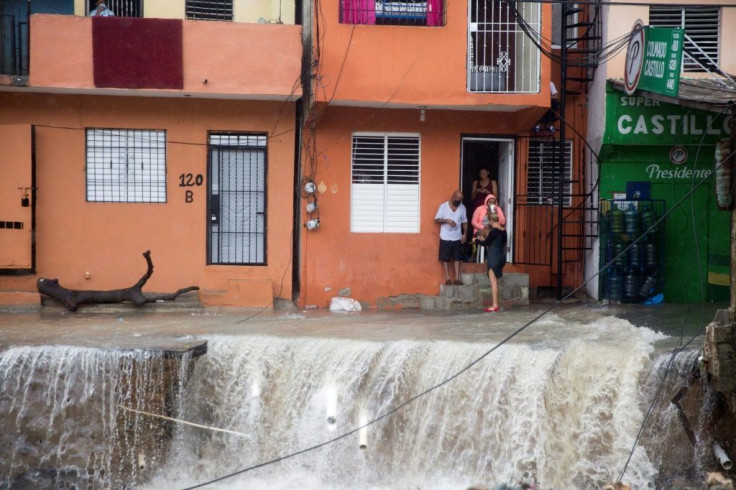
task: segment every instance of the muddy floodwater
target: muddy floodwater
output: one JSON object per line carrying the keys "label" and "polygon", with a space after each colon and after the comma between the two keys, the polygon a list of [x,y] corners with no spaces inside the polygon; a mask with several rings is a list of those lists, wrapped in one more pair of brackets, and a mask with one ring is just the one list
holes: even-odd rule
{"label": "muddy floodwater", "polygon": [[[334,314],[322,311],[191,310],[167,313],[119,307],[69,313],[56,310],[0,313],[0,443],[6,456],[0,462],[0,488],[186,488],[241,471],[208,488],[431,489],[466,488],[473,484],[534,483],[540,488],[596,488],[620,476],[635,488],[666,488],[673,482],[701,482],[705,464],[694,454],[669,399],[691,371],[703,342],[700,336],[672,361],[672,350],[711,321],[718,306],[598,306],[581,304],[562,305],[529,326],[551,304],[538,304],[489,315],[476,311],[417,312],[399,311]],[[654,401],[654,410],[632,451],[646,413]],[[499,343],[524,326],[525,330],[501,347]],[[281,461],[249,470],[271,460]]]}

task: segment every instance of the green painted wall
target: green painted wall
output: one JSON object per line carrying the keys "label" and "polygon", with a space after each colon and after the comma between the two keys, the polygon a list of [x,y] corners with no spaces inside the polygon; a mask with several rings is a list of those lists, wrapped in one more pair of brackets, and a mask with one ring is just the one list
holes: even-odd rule
{"label": "green painted wall", "polygon": [[[614,193],[626,193],[627,182],[650,182],[650,199],[664,199],[669,213],[665,227],[665,301],[671,302],[728,301],[729,290],[728,285],[730,257],[730,212],[718,210],[715,200],[713,175],[715,144],[717,140],[728,135],[730,120],[719,115],[629,96],[610,90],[607,101],[607,124],[601,156],[600,175],[600,199],[612,199]],[[670,162],[670,150],[675,146],[680,146],[687,151],[687,160],[679,165]],[[701,180],[705,181],[688,198],[682,199]]]}

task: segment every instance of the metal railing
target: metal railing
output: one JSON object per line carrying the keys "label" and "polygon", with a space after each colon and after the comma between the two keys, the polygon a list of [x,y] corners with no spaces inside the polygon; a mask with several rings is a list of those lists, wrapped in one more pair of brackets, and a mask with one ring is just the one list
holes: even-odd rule
{"label": "metal railing", "polygon": [[[106,4],[110,10],[114,13],[115,16],[122,17],[143,17],[142,4],[142,0],[106,0]],[[95,9],[94,0],[88,0],[88,13]]]}
{"label": "metal railing", "polygon": [[28,75],[29,65],[29,32],[30,0],[3,0],[0,4],[0,74],[21,77]]}
{"label": "metal railing", "polygon": [[344,24],[389,25],[417,26],[440,27],[446,24],[446,12],[444,0],[405,0],[401,1],[385,0],[368,1],[364,0],[340,0],[340,22]]}
{"label": "metal railing", "polygon": [[518,2],[514,8],[509,3],[492,0],[470,0],[469,13],[467,72],[467,91],[472,92],[492,93],[497,92],[528,93],[538,93],[540,89],[540,51],[533,41],[526,35],[517,22],[515,15],[519,14],[534,31],[541,32],[541,11],[539,3]]}

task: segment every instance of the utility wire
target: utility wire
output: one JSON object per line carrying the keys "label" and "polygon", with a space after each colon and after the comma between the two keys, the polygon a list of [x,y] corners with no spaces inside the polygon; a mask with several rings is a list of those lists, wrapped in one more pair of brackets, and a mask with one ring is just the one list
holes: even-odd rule
{"label": "utility wire", "polygon": [[[652,401],[642,422],[627,459],[618,477],[618,482],[622,480],[641,437],[650,415],[668,376],[672,364],[676,356],[692,343],[698,336],[702,335],[705,321],[704,316],[704,307],[701,307],[701,313],[700,326],[697,332],[681,347],[675,349],[670,360],[663,376],[656,394]],[[701,252],[698,243],[698,237],[695,228],[695,218],[693,204],[691,199],[691,216],[693,223],[693,233],[699,271],[699,283],[701,291],[701,298],[704,298],[702,269],[700,265],[700,258]],[[690,191],[676,203],[672,210],[676,209],[685,199],[691,196],[698,187],[706,180],[710,178],[710,175],[691,187]],[[704,144],[706,133],[701,136],[694,161],[696,166],[698,161],[698,157]],[[716,166],[714,173],[728,160],[736,155],[736,149],[733,149],[731,154],[726,157],[723,161]],[[722,109],[716,117],[720,116],[731,108]],[[650,229],[650,230],[656,226],[656,222]]]}
{"label": "utility wire", "polygon": [[[651,227],[637,239],[632,242],[610,261],[599,270],[562,298],[554,303],[531,320],[510,334],[491,348],[449,377],[427,389],[413,396],[391,409],[362,425],[323,442],[231,473],[184,489],[189,490],[199,488],[269,465],[318,449],[343,439],[390,416],[415,401],[451,382],[470,369],[546,315],[562,304],[612,265],[618,258],[627,253],[633,244],[638,242],[661,223],[703,184],[709,179],[710,175],[701,180],[695,185],[669,210],[653,223]],[[682,348],[686,347],[694,339],[690,339]],[[733,156],[734,152],[729,157]]]}

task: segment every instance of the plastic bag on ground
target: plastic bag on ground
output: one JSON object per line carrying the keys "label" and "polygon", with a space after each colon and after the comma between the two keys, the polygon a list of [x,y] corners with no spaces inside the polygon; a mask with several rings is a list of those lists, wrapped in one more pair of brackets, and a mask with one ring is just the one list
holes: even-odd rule
{"label": "plastic bag on ground", "polygon": [[361,311],[362,309],[360,303],[356,300],[351,298],[343,297],[332,297],[329,309],[332,312],[348,312]]}

